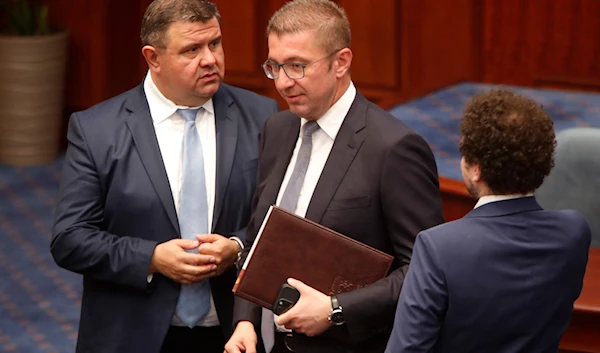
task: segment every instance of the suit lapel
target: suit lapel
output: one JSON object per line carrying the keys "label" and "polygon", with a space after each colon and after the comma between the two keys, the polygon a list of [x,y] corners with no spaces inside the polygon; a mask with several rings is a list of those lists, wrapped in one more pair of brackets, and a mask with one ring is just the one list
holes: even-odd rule
{"label": "suit lapel", "polygon": [[365,127],[366,109],[368,104],[365,98],[358,91],[356,97],[341,126],[329,156],[320,177],[312,197],[305,217],[318,223],[321,222],[323,216],[328,206],[361,146],[364,138],[358,133]]}
{"label": "suit lapel", "polygon": [[217,224],[222,208],[224,197],[230,177],[235,155],[238,133],[239,112],[235,108],[234,101],[221,85],[213,97],[213,101],[215,112],[216,134],[216,182],[215,203],[212,227],[214,231]]}
{"label": "suit lapel", "polygon": [[281,134],[282,142],[274,145],[282,147],[276,151],[269,151],[269,153],[276,153],[277,157],[274,165],[270,173],[269,181],[267,183],[263,192],[270,205],[275,204],[286,172],[299,136],[300,126],[300,118],[294,115],[287,126],[287,127]]}
{"label": "suit lapel", "polygon": [[126,122],[134,141],[137,150],[140,156],[145,169],[158,196],[175,230],[179,233],[179,226],[173,199],[168,179],[160,151],[148,105],[145,96],[143,89],[143,85],[140,85],[127,102],[125,108],[130,112],[130,116],[128,116]]}

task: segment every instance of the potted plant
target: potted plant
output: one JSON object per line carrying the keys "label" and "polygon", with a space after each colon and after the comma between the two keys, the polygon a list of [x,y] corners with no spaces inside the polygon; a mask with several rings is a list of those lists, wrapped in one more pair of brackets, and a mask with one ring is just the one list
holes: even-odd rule
{"label": "potted plant", "polygon": [[1,20],[0,37],[0,164],[19,165],[30,165],[44,163],[54,160],[59,152],[62,135],[62,122],[67,60],[68,31],[51,26],[48,22],[48,7],[35,0],[0,0],[0,13],[5,17]]}

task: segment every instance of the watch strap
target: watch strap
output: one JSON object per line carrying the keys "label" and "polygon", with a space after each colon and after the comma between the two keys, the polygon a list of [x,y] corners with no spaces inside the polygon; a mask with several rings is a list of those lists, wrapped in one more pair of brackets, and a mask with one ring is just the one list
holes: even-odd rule
{"label": "watch strap", "polygon": [[244,246],[241,240],[238,238],[234,236],[232,237],[229,238],[229,239],[235,242],[238,248],[237,256],[234,262],[234,266],[237,267],[240,265],[241,257]]}
{"label": "watch strap", "polygon": [[340,307],[338,299],[335,295],[332,295],[331,298],[332,310],[338,309]]}

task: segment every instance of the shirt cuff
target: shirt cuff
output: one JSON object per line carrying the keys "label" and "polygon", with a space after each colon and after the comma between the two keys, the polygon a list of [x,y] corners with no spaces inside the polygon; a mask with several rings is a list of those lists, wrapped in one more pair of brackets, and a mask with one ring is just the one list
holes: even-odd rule
{"label": "shirt cuff", "polygon": [[244,245],[242,241],[238,237],[234,236],[233,236],[228,239],[230,239],[235,241],[238,245],[241,250],[245,249],[244,248]]}

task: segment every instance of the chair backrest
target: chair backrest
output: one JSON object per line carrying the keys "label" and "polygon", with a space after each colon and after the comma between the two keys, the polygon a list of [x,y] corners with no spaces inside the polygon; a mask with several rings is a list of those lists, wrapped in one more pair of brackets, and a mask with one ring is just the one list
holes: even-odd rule
{"label": "chair backrest", "polygon": [[541,206],[547,209],[573,209],[582,213],[590,225],[592,232],[592,247],[600,247],[600,128],[573,128],[564,130],[557,134],[557,145],[555,157],[555,166],[540,188],[534,193]]}

